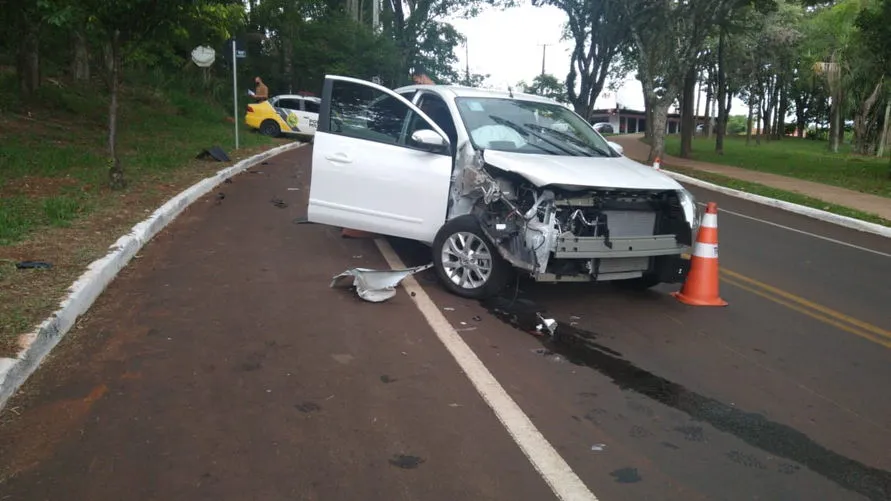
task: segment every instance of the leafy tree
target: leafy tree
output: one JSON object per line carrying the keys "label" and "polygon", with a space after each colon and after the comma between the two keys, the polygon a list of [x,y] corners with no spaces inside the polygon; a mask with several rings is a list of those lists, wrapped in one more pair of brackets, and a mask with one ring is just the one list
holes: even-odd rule
{"label": "leafy tree", "polygon": [[534,78],[531,84],[527,84],[521,81],[518,86],[523,92],[542,96],[563,103],[570,103],[571,101],[567,94],[567,90],[566,85],[554,76],[549,74],[540,74]]}
{"label": "leafy tree", "polygon": [[614,61],[629,41],[630,32],[626,18],[627,12],[621,5],[621,0],[533,0],[533,5],[551,5],[560,9],[567,15],[564,38],[573,40],[574,45],[571,57],[570,69],[566,78],[567,97],[577,113],[587,119],[593,110],[596,100],[602,91]]}

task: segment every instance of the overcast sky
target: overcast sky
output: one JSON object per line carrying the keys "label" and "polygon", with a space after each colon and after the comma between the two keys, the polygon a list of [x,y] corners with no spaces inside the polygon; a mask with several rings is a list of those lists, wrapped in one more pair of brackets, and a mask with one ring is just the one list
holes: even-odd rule
{"label": "overcast sky", "polygon": [[[541,72],[542,60],[542,44],[549,44],[546,50],[545,71],[564,81],[568,72],[570,61],[571,42],[560,40],[566,16],[561,10],[551,6],[536,7],[526,5],[506,10],[488,9],[476,18],[465,20],[456,18],[448,20],[467,37],[470,67],[471,72],[492,75],[486,84],[502,89],[524,80],[528,83]],[[612,108],[619,104],[628,108],[640,110],[644,109],[642,90],[639,82],[628,74],[617,94],[605,89],[596,103],[596,108]],[[462,71],[465,63],[465,47],[455,48]],[[743,104],[735,99],[731,114],[745,114]],[[703,91],[699,113],[704,113],[705,97]]]}

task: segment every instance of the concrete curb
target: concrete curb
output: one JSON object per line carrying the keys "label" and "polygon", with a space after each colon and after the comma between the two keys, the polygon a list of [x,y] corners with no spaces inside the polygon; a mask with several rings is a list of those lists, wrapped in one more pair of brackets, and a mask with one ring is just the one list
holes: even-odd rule
{"label": "concrete curb", "polygon": [[15,358],[0,358],[0,411],[16,391],[39,366],[43,360],[75,323],[77,319],[87,311],[102,292],[138,251],[191,204],[208,193],[229,178],[273,156],[303,146],[295,142],[273,148],[267,151],[243,160],[200,181],[172,198],[159,208],[147,219],[136,224],[129,233],[118,239],[110,248],[108,254],[90,264],[86,270],[69,289],[67,297],[60,303],[60,307],[33,331],[21,337],[19,343],[21,349]]}
{"label": "concrete curb", "polygon": [[729,188],[681,174],[663,169],[662,171],[678,181],[749,201],[773,207],[826,222],[888,238],[891,238],[891,228],[881,225],[797,204]]}

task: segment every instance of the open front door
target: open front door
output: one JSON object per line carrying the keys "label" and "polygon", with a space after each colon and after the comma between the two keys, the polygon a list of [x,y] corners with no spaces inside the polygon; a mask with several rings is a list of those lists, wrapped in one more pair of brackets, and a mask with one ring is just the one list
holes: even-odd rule
{"label": "open front door", "polygon": [[[388,89],[369,82],[345,77],[329,76],[325,80],[318,126],[313,145],[312,172],[308,211],[309,221],[427,242],[432,242],[436,233],[445,221],[452,168],[452,159],[445,133],[417,108],[408,101]],[[444,147],[429,146],[430,131],[434,131],[446,143]],[[426,136],[428,147],[415,141],[413,137]]]}

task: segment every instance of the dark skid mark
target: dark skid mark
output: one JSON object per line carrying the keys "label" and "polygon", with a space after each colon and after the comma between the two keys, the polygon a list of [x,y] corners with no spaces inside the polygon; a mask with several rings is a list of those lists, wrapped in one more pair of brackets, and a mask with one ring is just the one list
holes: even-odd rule
{"label": "dark skid mark", "polygon": [[767,468],[758,458],[753,455],[734,450],[727,453],[726,456],[732,461],[743,466],[763,470]]}
{"label": "dark skid mark", "polygon": [[672,443],[668,442],[661,442],[661,445],[665,447],[673,450],[677,450],[681,448],[680,447]]}
{"label": "dark skid mark", "polygon": [[311,401],[307,401],[296,405],[295,406],[296,409],[303,413],[310,413],[319,411],[322,408],[317,404]]}
{"label": "dark skid mark", "polygon": [[[745,411],[691,391],[680,385],[638,367],[614,351],[594,342],[598,335],[569,325],[569,322],[557,319],[558,325],[555,338],[539,338],[544,347],[563,356],[571,363],[592,368],[610,379],[620,388],[638,393],[689,415],[693,420],[707,423],[719,431],[734,435],[748,444],[772,455],[784,458],[809,469],[842,487],[877,501],[888,501],[891,497],[891,472],[872,467],[839,454],[820,445],[803,433],[789,426],[766,419],[763,415]],[[528,319],[544,309],[528,299],[498,298],[482,303],[494,316],[527,332]],[[589,414],[584,418],[596,423],[596,416]],[[695,439],[696,435],[683,431],[684,435]]]}
{"label": "dark skid mark", "polygon": [[695,442],[704,442],[706,441],[703,428],[699,426],[693,426],[689,425],[685,426],[675,427],[674,430],[682,434],[685,440]]}
{"label": "dark skid mark", "polygon": [[380,376],[380,381],[386,384],[388,384],[397,381],[397,379],[396,378],[392,378],[389,376],[385,374]]}
{"label": "dark skid mark", "polygon": [[408,455],[397,454],[387,461],[392,465],[404,469],[414,469],[421,465],[425,460],[419,457]]}
{"label": "dark skid mark", "polygon": [[616,470],[609,474],[614,477],[618,483],[636,483],[642,480],[636,468],[628,467]]}

